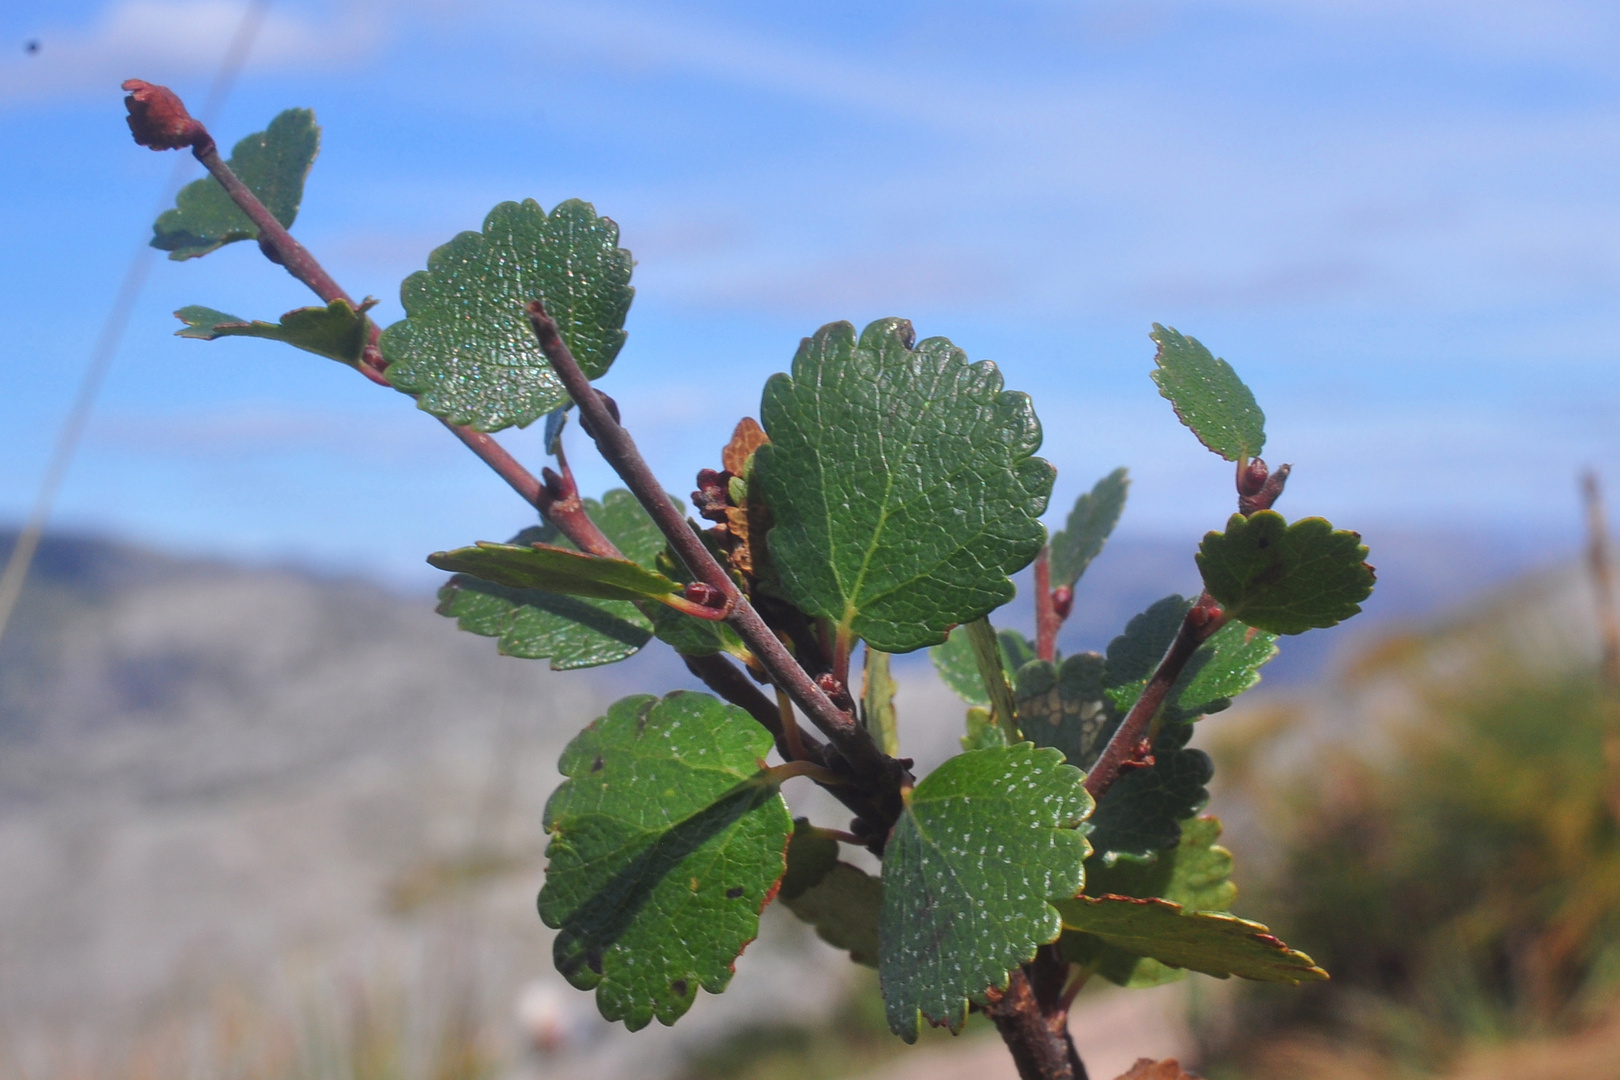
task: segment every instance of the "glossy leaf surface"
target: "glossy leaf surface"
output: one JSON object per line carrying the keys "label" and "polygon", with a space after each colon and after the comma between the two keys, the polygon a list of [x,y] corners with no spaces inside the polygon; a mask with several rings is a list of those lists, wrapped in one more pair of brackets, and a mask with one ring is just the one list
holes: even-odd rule
{"label": "glossy leaf surface", "polygon": [[630,253],[618,246],[618,226],[578,199],[560,203],[548,216],[534,200],[501,203],[488,214],[481,232],[463,232],[430,254],[427,269],[410,275],[400,289],[407,317],[387,328],[379,341],[395,387],[418,398],[419,407],[446,420],[485,432],[526,425],[568,402],[568,395],[541,353],[524,309],[528,301],[541,298],[582,370],[593,379],[606,373],[626,339],[623,324],[632,299]]}
{"label": "glossy leaf surface", "polygon": [[569,744],[558,766],[567,778],[548,801],[544,824],[551,834],[546,881],[538,900],[542,920],[560,931],[553,946],[557,969],[578,989],[595,989],[601,1014],[636,1031],[654,1019],[670,1025],[690,1008],[699,987],[718,994],[729,984],[735,959],[758,932],[758,917],[783,875],[791,818],[777,789],[758,766],[771,747],[771,737],[741,710],[704,694],[676,691],[661,699],[645,695],[622,699]]}
{"label": "glossy leaf surface", "polygon": [[890,1027],[908,1041],[915,1041],[922,1020],[960,1030],[970,1001],[984,1002],[987,989],[1006,987],[1009,970],[1030,959],[1039,945],[1055,941],[1062,927],[1050,899],[1075,895],[1083,883],[1083,862],[1090,848],[1077,828],[1092,807],[1080,772],[1065,764],[1057,751],[1021,745],[972,751],[949,759],[912,789],[906,808],[890,835],[884,856],[880,975]]}
{"label": "glossy leaf surface", "polygon": [[774,375],[765,388],[761,419],[771,442],[758,448],[750,485],[759,484],[775,523],[767,539],[782,590],[801,611],[831,620],[836,630],[888,652],[905,652],[944,641],[949,628],[983,616],[1015,595],[1009,576],[1032,561],[1046,539],[1040,520],[1054,479],[1051,465],[1033,456],[1042,436],[1027,395],[1003,391],[1000,372],[989,362],[969,364],[966,354],[941,337],[913,344],[910,323],[888,318],[867,326],[858,339],[850,323],[831,323],[801,344],[790,375]]}
{"label": "glossy leaf surface", "polygon": [[1150,337],[1158,345],[1152,377],[1181,420],[1208,449],[1233,462],[1259,455],[1265,442],[1264,417],[1251,392],[1227,362],[1212,355],[1198,340],[1184,335],[1155,323]]}
{"label": "glossy leaf surface", "polygon": [[1375,572],[1364,560],[1368,551],[1356,533],[1335,529],[1323,518],[1306,518],[1289,525],[1281,515],[1267,509],[1246,517],[1234,513],[1223,532],[1206,534],[1196,558],[1206,589],[1232,617],[1275,634],[1297,634],[1313,628],[1327,628],[1356,614],[1374,587]]}
{"label": "glossy leaf surface", "polygon": [[235,336],[253,337],[284,342],[309,352],[353,366],[358,365],[368,338],[369,324],[365,312],[375,304],[374,300],[364,301],[358,310],[340,298],[325,307],[299,308],[284,314],[277,323],[246,320],[202,306],[186,306],[174,314],[186,324],[175,336],[204,340]]}
{"label": "glossy leaf surface", "polygon": [[1079,497],[1068,515],[1064,528],[1051,538],[1051,586],[1074,585],[1101,551],[1120,517],[1124,507],[1129,485],[1126,468],[1121,467],[1099,480],[1090,491]]}
{"label": "glossy leaf surface", "polygon": [[[252,134],[237,142],[226,164],[283,226],[290,228],[296,218],[307,176],[319,149],[320,131],[309,109],[287,109],[273,119],[265,131]],[[170,259],[181,260],[203,256],[230,242],[258,238],[258,229],[236,205],[211,175],[189,183],[178,194],[175,207],[164,212],[156,221],[151,246],[170,252]]]}

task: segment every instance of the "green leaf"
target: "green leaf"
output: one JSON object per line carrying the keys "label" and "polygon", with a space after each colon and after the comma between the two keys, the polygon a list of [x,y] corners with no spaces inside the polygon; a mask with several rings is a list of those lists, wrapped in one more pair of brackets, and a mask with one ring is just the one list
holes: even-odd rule
{"label": "green leaf", "polygon": [[898,687],[891,674],[890,655],[867,646],[865,657],[862,696],[862,713],[866,727],[882,752],[892,757],[899,754],[897,717],[894,700]]}
{"label": "green leaf", "polygon": [[[962,626],[952,629],[946,642],[931,649],[930,657],[942,680],[960,697],[971,705],[988,706],[990,702],[967,631]],[[1017,630],[1000,630],[996,635],[1001,651],[1004,670],[1014,674],[1035,655],[1034,647]]]}
{"label": "green leaf", "polygon": [[1181,838],[1181,822],[1197,813],[1208,801],[1207,785],[1213,774],[1213,763],[1203,751],[1185,748],[1194,728],[1191,723],[1166,723],[1154,743],[1155,765],[1131,769],[1121,774],[1105,793],[1092,816],[1090,840],[1099,858],[1109,866],[1121,859],[1153,861],[1162,850],[1175,847]]}
{"label": "green leaf", "polygon": [[278,323],[246,320],[202,306],[186,306],[174,314],[187,325],[175,335],[204,341],[233,336],[255,337],[285,342],[303,350],[353,366],[358,365],[369,334],[369,321],[365,314],[377,301],[368,298],[357,309],[341,298],[324,307],[299,308],[284,314]]}
{"label": "green leaf", "polygon": [[636,1031],[655,1018],[668,1026],[689,1009],[699,986],[714,994],[726,989],[736,957],[757,934],[759,913],[782,878],[791,820],[786,805],[760,765],[772,740],[744,711],[704,694],[678,691],[659,699],[646,695],[622,699],[569,744],[558,766],[567,779],[548,800],[543,823],[552,837],[539,909],[543,922],[560,931],[553,946],[556,968],[578,989],[595,989],[601,1014]]}
{"label": "green leaf", "polygon": [[1145,683],[1157,668],[1175,638],[1192,602],[1178,595],[1173,594],[1157,601],[1129,621],[1124,632],[1110,642],[1107,652],[1106,685],[1112,688]]}
{"label": "green leaf", "polygon": [[966,711],[966,733],[959,739],[963,750],[975,750],[1008,746],[1004,733],[987,707],[973,706]]}
{"label": "green leaf", "polygon": [[850,323],[830,323],[800,345],[791,375],[775,374],[765,388],[761,418],[771,441],[756,451],[754,475],[776,524],[767,540],[784,593],[801,611],[830,620],[840,635],[853,635],[886,652],[907,652],[944,641],[950,627],[977,619],[1014,597],[1009,575],[1031,563],[1046,539],[1039,519],[1050,492],[1054,469],[1033,454],[1041,442],[1040,426],[1026,395],[1003,391],[1000,372],[987,360],[969,365],[966,354],[941,337],[915,344],[909,322],[890,318],[871,323],[858,338]]}
{"label": "green leaf", "polygon": [[1097,482],[1091,490],[1077,499],[1066,521],[1065,528],[1051,538],[1051,582],[1053,586],[1074,585],[1101,551],[1119,519],[1125,504],[1129,483],[1126,468],[1120,467]]}
{"label": "green leaf", "polygon": [[626,339],[623,324],[632,299],[630,253],[618,246],[618,226],[610,219],[598,217],[590,204],[573,199],[559,204],[549,216],[534,200],[500,203],[487,216],[481,232],[463,232],[430,254],[427,269],[409,275],[400,290],[407,317],[386,329],[379,341],[393,386],[418,398],[419,407],[450,422],[487,432],[527,424],[569,402],[566,391],[540,352],[524,305],[541,298],[581,368],[592,380],[606,373]]}
{"label": "green leaf", "polygon": [[1158,346],[1152,376],[1162,395],[1171,402],[1178,417],[1207,448],[1234,463],[1260,454],[1265,441],[1264,417],[1251,392],[1227,362],[1214,356],[1198,341],[1155,323],[1150,337]]}
{"label": "green leaf", "polygon": [[[438,613],[458,620],[459,629],[497,638],[499,653],[524,658],[550,658],[554,670],[575,669],[616,662],[635,654],[651,637],[653,624],[632,603],[619,600],[584,599],[533,589],[514,589],[462,573],[451,578],[439,592]],[[634,496],[624,489],[607,491],[602,500],[583,499],[585,511],[620,550],[645,567],[654,563],[664,539]],[[509,543],[524,546],[535,542],[572,546],[556,529],[548,525],[524,530]],[[654,615],[667,611],[677,621],[707,626],[714,625],[676,612],[660,603]]]}
{"label": "green leaf", "polygon": [[787,872],[782,881],[780,898],[784,905],[803,921],[815,927],[820,938],[835,947],[849,952],[853,962],[876,968],[879,956],[879,920],[882,892],[881,881],[838,859],[838,842],[803,819],[797,819],[787,855]]}
{"label": "green leaf", "polygon": [[1171,966],[1185,968],[1224,979],[1232,975],[1251,980],[1295,984],[1329,977],[1307,955],[1290,949],[1261,924],[1214,912],[1186,911],[1180,905],[1163,899],[1084,896],[1058,902],[1065,929],[1089,933],[1112,945]]}
{"label": "green leaf", "polygon": [[1023,736],[1037,745],[1053,747],[1063,752],[1068,763],[1084,771],[1092,767],[1123,716],[1110,701],[1104,689],[1105,662],[1096,653],[1080,653],[1065,658],[1061,665],[1039,660],[1030,661],[1017,671],[1015,696],[1019,727]]}
{"label": "green leaf", "polygon": [[1065,764],[1057,751],[1021,745],[972,751],[949,759],[914,788],[887,842],[884,859],[880,975],[890,1028],[909,1042],[916,1040],[921,1020],[961,1030],[970,1001],[985,1002],[988,989],[1006,987],[1009,971],[1032,958],[1039,945],[1055,941],[1062,927],[1050,900],[1076,895],[1083,883],[1083,863],[1089,847],[1077,828],[1092,807],[1080,772]]}
{"label": "green leaf", "polygon": [[1208,591],[1232,617],[1275,634],[1297,634],[1313,628],[1328,628],[1358,613],[1375,582],[1374,569],[1363,561],[1368,552],[1357,533],[1335,529],[1322,518],[1306,518],[1289,525],[1281,515],[1267,509],[1248,516],[1233,514],[1224,533],[1206,533],[1196,560]]}
{"label": "green leaf", "polygon": [[677,593],[682,587],[663,575],[644,568],[627,559],[606,558],[550,545],[521,546],[480,541],[474,546],[431,554],[427,561],[437,569],[468,574],[516,589],[535,589],[567,595],[613,600],[657,599]]}
{"label": "green leaf", "polygon": [[[1232,698],[1260,682],[1259,668],[1276,655],[1276,636],[1235,621],[1222,628],[1194,654],[1168,697],[1163,711],[1166,721],[1192,720],[1229,707]],[[1121,715],[1127,713],[1142,693],[1146,683],[1171,644],[1192,601],[1173,594],[1158,601],[1130,621],[1125,631],[1110,643],[1105,681],[1108,696]]]}
{"label": "green leaf", "polygon": [[[1158,897],[1181,905],[1186,910],[1229,911],[1237,891],[1230,879],[1233,862],[1230,852],[1216,844],[1221,832],[1220,821],[1210,815],[1183,821],[1181,842],[1149,864],[1122,860],[1109,867],[1093,856],[1086,866],[1086,893],[1092,896]],[[1095,936],[1076,931],[1065,931],[1060,943],[1066,959],[1084,965],[1118,985],[1132,987],[1154,986],[1184,978],[1185,969],[1169,967],[1155,960],[1114,946]]]}
{"label": "green leaf", "polygon": [[[320,131],[309,109],[287,109],[274,118],[265,131],[252,134],[237,142],[226,164],[284,227],[291,228],[301,203],[305,181],[319,149]],[[164,212],[155,223],[151,246],[169,252],[172,261],[200,257],[230,242],[258,238],[258,230],[211,175],[186,185],[178,194],[175,207]]]}
{"label": "green leaf", "polygon": [[1020,741],[1012,688],[997,637],[987,618],[981,618],[964,625],[982,683],[989,698],[991,711],[1008,744]]}

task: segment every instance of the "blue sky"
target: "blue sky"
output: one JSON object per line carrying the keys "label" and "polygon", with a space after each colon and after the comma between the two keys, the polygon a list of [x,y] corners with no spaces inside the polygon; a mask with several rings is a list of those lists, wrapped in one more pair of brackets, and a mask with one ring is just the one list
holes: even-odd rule
{"label": "blue sky", "polygon": [[[1568,547],[1577,536],[1574,471],[1595,465],[1620,486],[1620,338],[1614,330],[1620,254],[1620,7],[1603,3],[1459,2],[801,3],[281,2],[214,132],[227,145],[290,105],[314,107],[325,136],[295,231],[352,293],[377,295],[384,319],[398,318],[398,281],[502,199],[584,197],[618,222],[637,261],[629,343],[604,383],[672,491],[683,494],[803,335],[825,322],[902,315],[1002,367],[1009,386],[1033,394],[1059,478],[1054,514],[1107,469],[1126,463],[1136,479],[1124,529],[1193,541],[1231,510],[1229,470],[1182,431],[1148,379],[1154,320],[1195,335],[1238,367],[1268,413],[1268,458],[1297,465],[1283,510],[1323,514],[1376,540],[1380,529],[1496,529],[1510,543]],[[299,285],[242,243],[198,262],[157,264],[61,499],[56,522],[192,551],[297,561],[426,582],[425,552],[516,531],[524,508],[434,421],[338,365],[267,343],[180,341],[170,312],[193,302],[263,319],[309,301]],[[0,175],[0,332],[7,376],[0,433],[0,520],[22,517],[105,310],[173,162],[129,142],[117,83],[136,75],[200,100],[242,8],[236,0],[119,0],[7,6],[0,16],[0,131],[10,162]],[[599,492],[612,478],[576,448],[584,486]],[[535,467],[537,432],[503,435]]]}

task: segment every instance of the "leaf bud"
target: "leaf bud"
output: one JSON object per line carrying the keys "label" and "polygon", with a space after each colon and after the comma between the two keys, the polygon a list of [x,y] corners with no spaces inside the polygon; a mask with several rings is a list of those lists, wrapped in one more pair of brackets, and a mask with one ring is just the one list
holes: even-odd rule
{"label": "leaf bud", "polygon": [[686,585],[684,589],[684,595],[686,599],[703,607],[718,608],[724,605],[725,599],[721,591],[707,584],[699,582],[693,582]]}
{"label": "leaf bud", "polygon": [[1073,601],[1073,588],[1069,585],[1062,585],[1051,591],[1051,602],[1054,613],[1061,619],[1066,619],[1072,611]]}
{"label": "leaf bud", "polygon": [[128,111],[127,122],[136,142],[154,150],[178,149],[199,144],[209,138],[203,125],[190,116],[181,99],[167,87],[151,84],[139,79],[128,79],[121,86],[129,92],[124,101]]}
{"label": "leaf bud", "polygon": [[727,521],[726,509],[728,505],[729,485],[729,474],[706,468],[697,473],[697,489],[692,492],[692,501],[700,516],[710,521],[721,522]]}
{"label": "leaf bud", "polygon": [[1268,479],[1269,470],[1263,459],[1256,457],[1240,470],[1237,477],[1237,489],[1240,496],[1252,497],[1260,493]]}
{"label": "leaf bud", "polygon": [[854,702],[845,686],[831,673],[823,673],[817,677],[816,682],[819,687],[840,710],[847,712],[854,712]]}

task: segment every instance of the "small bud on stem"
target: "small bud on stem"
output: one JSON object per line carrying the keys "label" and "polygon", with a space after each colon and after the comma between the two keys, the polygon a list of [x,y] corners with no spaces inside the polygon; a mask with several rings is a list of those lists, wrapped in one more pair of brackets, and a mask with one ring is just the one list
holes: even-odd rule
{"label": "small bud on stem", "polygon": [[210,138],[203,124],[191,117],[180,98],[166,87],[152,84],[138,79],[128,79],[121,86],[129,93],[124,100],[128,111],[127,122],[136,142],[156,151],[187,148],[198,145]]}
{"label": "small bud on stem", "polygon": [[1074,595],[1072,586],[1064,585],[1051,591],[1051,601],[1053,611],[1059,619],[1066,619],[1072,611]]}

